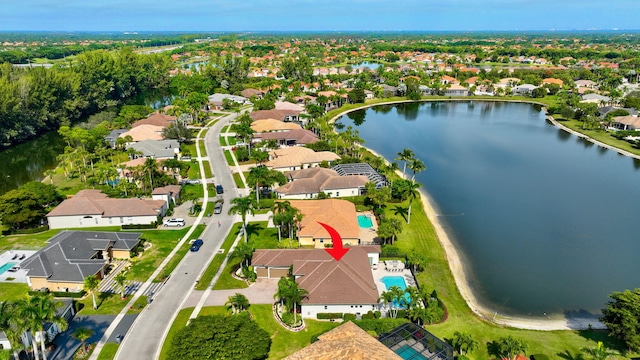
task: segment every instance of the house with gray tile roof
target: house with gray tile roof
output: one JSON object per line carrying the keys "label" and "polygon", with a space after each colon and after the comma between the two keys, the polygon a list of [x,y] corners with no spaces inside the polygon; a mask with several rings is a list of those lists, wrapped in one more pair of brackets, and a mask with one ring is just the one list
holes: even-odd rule
{"label": "house with gray tile roof", "polygon": [[179,143],[177,140],[170,139],[166,140],[146,140],[134,143],[127,145],[127,149],[132,148],[141,153],[141,156],[146,158],[148,157],[156,159],[167,159],[174,158],[179,152]]}
{"label": "house with gray tile roof", "polygon": [[140,242],[141,233],[121,232],[71,231],[62,231],[47,241],[47,245],[19,265],[27,271],[28,286],[34,290],[46,288],[52,291],[66,291],[79,292],[84,288],[84,278],[94,275],[101,279],[113,259],[130,258],[132,252]]}
{"label": "house with gray tile roof", "polygon": [[334,170],[318,167],[304,169],[287,172],[284,174],[290,182],[274,190],[279,199],[305,199],[316,198],[321,191],[332,197],[358,196],[363,193],[365,185],[369,180],[366,176],[360,175],[348,175],[342,176]]}

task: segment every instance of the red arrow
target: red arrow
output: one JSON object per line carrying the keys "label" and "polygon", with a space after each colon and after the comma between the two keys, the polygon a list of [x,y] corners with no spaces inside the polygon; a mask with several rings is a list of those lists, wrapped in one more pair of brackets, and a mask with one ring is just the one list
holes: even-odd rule
{"label": "red arrow", "polygon": [[333,244],[333,248],[326,248],[325,250],[338,262],[350,249],[343,247],[342,238],[336,230],[330,226],[326,224],[317,222],[322,226],[329,232]]}

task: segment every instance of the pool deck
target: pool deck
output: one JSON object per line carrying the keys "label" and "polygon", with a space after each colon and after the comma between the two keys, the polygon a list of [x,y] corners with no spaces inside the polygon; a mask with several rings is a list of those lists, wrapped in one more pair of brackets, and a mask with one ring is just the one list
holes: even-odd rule
{"label": "pool deck", "polygon": [[[36,251],[20,250],[10,250],[0,254],[0,266],[11,262],[15,262],[17,267],[23,261],[27,259],[31,256],[36,253]],[[22,269],[15,272],[6,271],[0,275],[0,282],[21,283],[27,283],[26,271]],[[24,256],[23,260],[18,260],[23,257]],[[12,280],[8,280],[9,278],[13,278]]]}
{"label": "pool deck", "polygon": [[372,267],[372,273],[379,295],[382,295],[382,292],[387,291],[385,284],[380,280],[386,276],[396,276],[404,278],[405,282],[407,286],[416,286],[416,281],[412,274],[410,270],[404,268],[404,264],[401,262],[394,268],[392,264],[387,260],[388,265],[384,264],[386,263],[382,261],[376,266]]}
{"label": "pool deck", "polygon": [[359,235],[361,244],[371,244],[376,243],[377,239],[377,231],[378,225],[376,221],[375,217],[372,212],[368,211],[363,212],[357,212],[357,216],[361,215],[365,215],[369,217],[374,225],[370,228],[359,228]]}

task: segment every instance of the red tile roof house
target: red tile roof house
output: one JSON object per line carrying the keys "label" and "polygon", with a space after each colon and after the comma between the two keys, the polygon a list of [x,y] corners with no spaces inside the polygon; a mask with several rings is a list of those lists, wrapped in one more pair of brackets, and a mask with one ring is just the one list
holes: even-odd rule
{"label": "red tile roof house", "polygon": [[301,309],[301,315],[305,318],[317,318],[317,313],[341,313],[364,314],[370,311],[379,310],[379,293],[372,274],[371,266],[376,264],[380,250],[380,246],[358,246],[350,247],[348,251],[338,262],[323,249],[299,249],[255,250],[252,260],[252,264],[259,278],[273,278],[277,279],[288,274],[290,267],[294,277],[300,288],[305,289],[309,294],[302,300]]}
{"label": "red tile roof house", "polygon": [[312,131],[304,129],[293,129],[295,130],[276,132],[271,132],[255,134],[252,141],[257,142],[275,140],[279,146],[302,146],[314,143],[318,141],[318,137]]}
{"label": "red tile roof house", "polygon": [[363,175],[351,175],[341,176],[335,170],[318,167],[304,169],[288,172],[284,174],[290,182],[281,186],[274,190],[279,199],[309,199],[316,198],[320,192],[325,192],[331,197],[359,196],[364,190],[365,184],[369,181],[368,177]]}
{"label": "red tile roof house", "polygon": [[299,121],[299,117],[300,111],[290,110],[277,110],[273,109],[271,110],[262,110],[254,111],[249,115],[253,120],[274,119],[286,122],[295,122]]}
{"label": "red tile roof house", "polygon": [[167,203],[163,200],[157,200],[133,198],[108,198],[107,195],[98,190],[81,190],[73,197],[64,201],[46,215],[50,229],[92,227],[115,226],[127,224],[149,224],[158,221],[158,217],[164,216],[167,209]]}

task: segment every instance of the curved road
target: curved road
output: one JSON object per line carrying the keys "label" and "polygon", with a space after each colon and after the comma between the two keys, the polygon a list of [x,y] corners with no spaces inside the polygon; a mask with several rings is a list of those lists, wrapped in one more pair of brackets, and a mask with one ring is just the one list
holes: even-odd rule
{"label": "curved road", "polygon": [[[193,291],[196,282],[204,271],[223,242],[234,221],[234,216],[227,214],[230,200],[238,194],[219,142],[219,135],[223,126],[228,124],[237,115],[233,114],[225,117],[209,128],[205,140],[206,149],[215,178],[216,184],[221,184],[225,190],[223,196],[225,203],[222,214],[216,215],[211,218],[203,218],[203,223],[208,224],[201,237],[205,241],[199,252],[188,252],[159,292],[153,296],[153,302],[144,309],[125,336],[114,359],[121,360],[135,359],[140,360],[152,360],[158,357],[165,336],[182,305]],[[218,227],[218,220],[222,225]]]}

